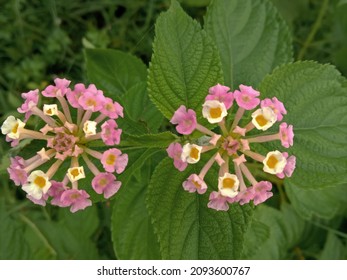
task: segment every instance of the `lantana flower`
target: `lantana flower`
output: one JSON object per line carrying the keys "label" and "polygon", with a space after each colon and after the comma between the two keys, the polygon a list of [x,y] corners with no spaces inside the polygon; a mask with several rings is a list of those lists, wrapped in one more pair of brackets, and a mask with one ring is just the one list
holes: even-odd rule
{"label": "lantana flower", "polygon": [[[41,150],[33,152],[33,156],[25,159],[18,155],[12,158],[8,171],[11,179],[16,185],[21,187],[27,194],[27,198],[37,204],[45,206],[47,202],[60,207],[70,207],[71,213],[84,209],[92,204],[88,191],[93,190],[107,199],[114,195],[119,189],[121,184],[113,173],[121,174],[128,164],[128,155],[113,147],[105,151],[95,150],[89,145],[96,140],[102,141],[105,146],[113,146],[119,144],[122,131],[118,126],[116,119],[123,116],[123,109],[120,104],[107,97],[93,85],[86,86],[82,84],[76,84],[74,88],[70,88],[70,80],[57,78],[54,85],[50,85],[40,93],[37,89],[22,94],[24,102],[18,109],[19,113],[25,114],[24,121],[13,116],[8,116],[1,126],[1,131],[12,146],[16,146],[22,139],[32,139],[41,143]],[[27,120],[32,116],[38,116],[44,123],[38,130],[32,130],[27,127]],[[56,179],[57,170],[63,170],[63,177],[60,181]],[[92,174],[94,178],[87,182],[88,174]],[[44,104],[39,106],[40,99]],[[104,166],[102,170],[96,166]]]}
{"label": "lantana flower", "polygon": [[[260,92],[250,86],[240,85],[239,90],[230,93],[230,88],[223,85],[218,84],[210,88],[202,107],[202,116],[211,124],[218,124],[220,133],[217,129],[211,130],[197,122],[196,112],[181,105],[173,115],[171,123],[175,124],[178,132],[185,135],[183,143],[171,143],[167,150],[168,154],[174,161],[174,166],[182,172],[190,164],[197,164],[206,152],[214,151],[211,157],[203,167],[199,174],[191,174],[182,184],[184,190],[201,194],[206,193],[209,187],[203,179],[211,167],[215,162],[219,167],[219,174],[215,182],[214,191],[210,191],[208,207],[222,211],[228,211],[230,203],[237,203],[241,205],[252,202],[255,206],[264,202],[272,196],[272,183],[268,181],[258,181],[251,172],[250,163],[254,166],[259,166],[263,172],[274,175],[281,179],[292,176],[296,163],[295,156],[278,150],[270,151],[265,155],[258,153],[254,150],[253,143],[261,143],[271,141],[279,141],[285,149],[292,146],[294,137],[293,126],[284,122],[279,124],[277,133],[271,134],[267,132],[278,124],[287,112],[283,103],[276,98],[260,100]],[[191,134],[198,130],[203,136],[192,142],[185,139],[192,139]],[[235,113],[234,118],[227,118],[228,114],[232,109]],[[250,111],[247,115],[252,117],[247,121],[245,111]],[[260,131],[260,136],[253,132]]]}

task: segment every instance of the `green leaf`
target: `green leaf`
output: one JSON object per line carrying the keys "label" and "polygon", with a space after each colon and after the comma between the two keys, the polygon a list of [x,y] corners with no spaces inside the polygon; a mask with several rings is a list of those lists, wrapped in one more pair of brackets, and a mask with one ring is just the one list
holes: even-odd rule
{"label": "green leaf", "polygon": [[251,259],[270,259],[274,260],[287,258],[290,254],[289,251],[296,247],[303,235],[305,228],[305,222],[299,217],[291,206],[287,204],[283,204],[280,211],[270,207],[263,205],[257,207],[254,215],[254,219],[268,226],[270,233],[270,238],[266,239],[263,243],[257,245],[261,247],[259,248],[256,253],[249,257]]}
{"label": "green leaf", "polygon": [[[183,181],[192,173],[197,173],[197,169],[202,167],[199,163],[197,167],[192,165],[182,172],[175,170],[171,159],[167,158],[162,161],[157,167],[152,177],[147,196],[147,206],[149,210],[156,233],[159,239],[161,254],[164,259],[237,259],[241,257],[244,240],[244,235],[252,215],[252,208],[248,205],[241,206],[233,204],[227,212],[214,210],[207,207],[208,201],[208,194],[201,195],[189,193],[183,190],[182,185]],[[211,169],[205,178],[207,185],[212,186],[216,185],[217,177],[217,169]]]}
{"label": "green leaf", "polygon": [[149,70],[148,86],[150,98],[163,114],[166,118],[170,119],[177,108],[182,105],[197,111],[198,118],[201,118],[201,107],[208,92],[209,87],[223,82],[223,77],[218,52],[213,42],[201,28],[198,22],[194,21],[186,14],[175,0],[173,0],[170,9],[166,12],[160,15],[156,23],[155,33],[156,33],[153,47],[154,51],[150,65]]}
{"label": "green leaf", "polygon": [[261,248],[263,243],[265,243],[270,237],[270,227],[265,224],[254,219],[253,219],[245,235],[245,241],[244,248],[242,254],[242,259],[252,259],[254,255],[258,253],[258,252]]}
{"label": "green leaf", "polygon": [[8,260],[27,259],[29,256],[29,248],[24,240],[22,235],[24,228],[18,221],[9,216],[6,210],[5,205],[5,200],[1,198],[0,203],[0,221],[1,225],[0,230],[0,260]]}
{"label": "green leaf", "polygon": [[[346,147],[347,143],[346,133],[347,129],[347,82],[334,67],[329,65],[321,65],[317,63],[307,61],[286,65],[277,69],[270,75],[265,78],[260,87],[262,98],[275,96],[284,103],[288,113],[283,120],[289,124],[293,124],[295,137],[293,146],[288,151],[296,156],[296,169],[289,181],[296,186],[303,188],[318,188],[347,182],[347,151]],[[266,143],[268,147],[283,150],[278,141],[273,144]]]}
{"label": "green leaf", "polygon": [[173,142],[178,140],[178,136],[175,135],[170,132],[164,132],[162,133],[154,134],[136,135],[132,135],[124,134],[124,136],[121,143],[120,142],[120,147],[125,146],[125,147],[142,148],[161,148],[165,149]]}
{"label": "green leaf", "polygon": [[142,134],[150,132],[156,132],[162,123],[163,118],[161,114],[149,99],[148,94],[146,89],[147,71],[146,65],[142,61],[136,57],[120,51],[107,49],[87,49],[85,54],[88,77],[91,82],[95,83],[98,88],[106,91],[106,95],[121,103],[124,108],[125,119],[120,118],[116,121],[123,130],[133,134]]}
{"label": "green leaf", "polygon": [[112,216],[112,222],[111,226],[114,249],[118,259],[161,259],[158,242],[155,235],[145,204],[145,196],[152,172],[152,166],[155,166],[157,162],[158,150],[152,149],[144,150],[142,149],[129,154],[130,158],[135,160],[130,165],[132,169],[125,175],[127,179],[122,185],[120,190],[115,197]]}
{"label": "green leaf", "polygon": [[329,232],[324,248],[319,259],[324,260],[339,260],[346,259],[347,257],[347,251],[346,247],[341,241],[334,233],[330,232]]}
{"label": "green leaf", "polygon": [[130,54],[121,51],[108,49],[86,49],[85,52],[86,65],[89,81],[95,84],[99,88],[105,91],[112,98],[122,95],[132,88],[136,84],[140,82],[146,81],[147,71],[145,64],[141,60]]}
{"label": "green leaf", "polygon": [[38,219],[33,221],[51,245],[56,253],[58,259],[98,259],[98,254],[95,242],[93,242],[91,238],[100,224],[97,215],[97,210],[95,206],[86,208],[85,210],[71,214],[68,209],[59,209],[59,217],[58,221]]}
{"label": "green leaf", "polygon": [[163,120],[163,116],[149,99],[147,91],[147,85],[145,81],[140,83],[136,84],[132,87],[123,95],[122,99],[122,103],[124,107],[126,117],[131,119],[133,121],[138,123],[142,125],[146,128],[146,132],[156,132],[160,126]]}
{"label": "green leaf", "polygon": [[286,186],[285,190],[293,206],[296,210],[300,216],[301,216],[305,219],[310,219],[314,217],[317,217],[325,219],[330,219],[339,214],[342,210],[347,208],[347,185],[338,185],[325,188],[311,189],[306,188],[304,189],[297,186],[289,180],[286,182]]}
{"label": "green leaf", "polygon": [[236,88],[240,84],[244,84],[256,86],[259,84],[266,74],[270,73],[276,66],[292,61],[292,50],[290,33],[286,24],[270,1],[266,0],[213,0],[208,9],[205,20],[205,28],[209,35],[213,38],[217,45],[220,52],[223,68],[225,84]]}

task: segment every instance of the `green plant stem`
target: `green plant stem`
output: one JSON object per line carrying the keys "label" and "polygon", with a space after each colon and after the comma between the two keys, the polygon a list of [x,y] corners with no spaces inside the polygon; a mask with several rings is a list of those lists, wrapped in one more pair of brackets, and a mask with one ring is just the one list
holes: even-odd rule
{"label": "green plant stem", "polygon": [[323,20],[323,18],[327,10],[329,2],[329,0],[324,0],[321,7],[317,18],[309,34],[304,43],[302,48],[300,50],[298,55],[297,60],[302,60],[304,57],[315,36],[321,25]]}

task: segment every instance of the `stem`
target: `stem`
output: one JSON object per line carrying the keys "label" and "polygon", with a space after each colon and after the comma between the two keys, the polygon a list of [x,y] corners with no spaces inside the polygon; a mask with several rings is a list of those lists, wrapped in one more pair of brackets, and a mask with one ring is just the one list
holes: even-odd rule
{"label": "stem", "polygon": [[262,162],[263,162],[263,161],[265,158],[265,156],[259,154],[251,151],[244,151],[244,154],[248,156],[257,161]]}
{"label": "stem", "polygon": [[235,162],[234,164],[235,172],[237,177],[238,177],[240,184],[240,191],[245,191],[247,188],[245,184],[244,179],[240,168]]}
{"label": "stem", "polygon": [[322,23],[323,19],[324,16],[327,10],[329,2],[329,0],[324,0],[324,2],[323,2],[316,20],[309,34],[304,43],[302,48],[301,48],[297,58],[297,60],[302,60],[306,54],[306,53],[314,38]]}
{"label": "stem", "polygon": [[235,115],[235,118],[233,122],[231,127],[230,132],[231,133],[238,124],[242,117],[245,111],[245,109],[241,107],[239,107]]}
{"label": "stem", "polygon": [[63,162],[62,160],[57,160],[49,169],[46,173],[46,174],[50,180],[52,178],[60,166]]}
{"label": "stem", "polygon": [[280,134],[278,132],[277,134],[269,135],[259,136],[251,138],[246,138],[249,143],[260,143],[272,141],[281,139],[280,138]]}
{"label": "stem", "polygon": [[253,125],[252,121],[251,121],[245,126],[246,132],[248,132],[255,128],[254,123]]}
{"label": "stem", "polygon": [[84,150],[85,152],[89,154],[95,158],[99,159],[99,161],[102,157],[102,154],[101,153],[91,149],[85,147]]}
{"label": "stem", "polygon": [[196,125],[196,130],[197,130],[203,133],[208,135],[213,136],[215,133],[203,126],[199,124]]}
{"label": "stem", "polygon": [[83,153],[82,156],[82,157],[86,163],[88,167],[92,172],[96,177],[100,172],[96,166],[94,165],[88,157],[87,154]]}
{"label": "stem", "polygon": [[52,127],[56,127],[56,123],[55,123],[54,119],[53,119],[50,117],[44,114],[42,110],[41,110],[37,107],[36,106],[31,109],[33,110],[31,110],[34,115],[36,115],[41,118],[41,119]]}
{"label": "stem", "polygon": [[100,114],[94,121],[97,123],[99,123],[104,120],[107,116],[103,114]]}
{"label": "stem", "polygon": [[254,177],[246,166],[246,165],[242,163],[241,165],[240,163],[240,168],[241,170],[248,180],[252,185],[256,185],[258,183]]}
{"label": "stem", "polygon": [[206,174],[213,164],[215,160],[215,156],[218,154],[216,152],[216,154],[212,156],[202,169],[198,176],[203,180]]}
{"label": "stem", "polygon": [[219,121],[219,125],[225,137],[229,134],[228,133],[227,129],[225,125],[225,119],[223,119],[220,123]]}
{"label": "stem", "polygon": [[72,123],[71,112],[70,114],[69,105],[67,103],[65,98],[61,96],[57,96],[57,98],[59,101],[61,105],[66,118],[68,121],[68,122]]}

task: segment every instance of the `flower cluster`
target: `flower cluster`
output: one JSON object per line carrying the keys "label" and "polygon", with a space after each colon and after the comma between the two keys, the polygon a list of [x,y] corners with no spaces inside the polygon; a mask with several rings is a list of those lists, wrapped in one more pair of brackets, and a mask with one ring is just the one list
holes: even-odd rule
{"label": "flower cluster", "polygon": [[[257,181],[250,171],[247,161],[252,160],[260,163],[264,172],[273,174],[280,178],[290,177],[295,169],[296,160],[295,156],[289,156],[287,152],[271,151],[264,155],[252,151],[252,143],[259,143],[278,140],[286,148],[292,146],[294,137],[293,126],[283,122],[279,126],[278,132],[274,134],[248,135],[250,131],[256,129],[265,132],[277,122],[282,121],[283,117],[287,112],[283,104],[276,98],[259,100],[260,93],[250,86],[240,85],[239,89],[231,93],[229,87],[218,84],[211,87],[202,107],[202,115],[210,123],[219,125],[221,133],[219,134],[198,123],[195,111],[188,109],[183,105],[178,108],[171,119],[171,123],[175,125],[178,132],[185,135],[189,135],[196,130],[205,135],[201,139],[205,139],[205,144],[201,145],[197,143],[186,143],[182,146],[178,143],[171,143],[167,150],[169,157],[173,158],[175,167],[182,172],[188,165],[197,163],[203,153],[214,150],[213,156],[209,159],[199,174],[191,174],[183,183],[183,188],[189,192],[206,193],[207,185],[204,178],[208,171],[215,162],[219,165],[218,190],[210,192],[208,207],[213,209],[227,211],[230,203],[238,203],[242,205],[251,201],[256,205],[260,204],[272,196],[272,184],[268,181]],[[233,121],[225,121],[233,106],[234,101],[238,105]],[[251,111],[251,120],[242,127],[238,125],[247,111]],[[234,173],[229,172],[232,165]]]}
{"label": "flower cluster", "polygon": [[[122,131],[116,123],[116,119],[123,116],[123,109],[120,104],[107,97],[92,84],[86,88],[84,84],[76,84],[72,90],[69,80],[56,78],[55,85],[50,85],[40,93],[48,102],[39,109],[40,90],[33,90],[22,94],[24,102],[17,111],[26,115],[24,122],[10,115],[1,126],[1,132],[6,135],[6,141],[11,142],[11,146],[15,146],[23,139],[29,139],[42,140],[42,149],[36,152],[31,158],[25,159],[19,156],[11,158],[11,164],[8,170],[11,179],[17,186],[21,186],[27,194],[27,198],[38,204],[45,206],[47,202],[60,207],[70,207],[71,213],[84,209],[92,204],[90,197],[86,190],[79,187],[79,180],[85,178],[89,168],[94,177],[91,182],[84,182],[84,186],[91,186],[97,194],[102,194],[106,198],[113,196],[119,189],[121,184],[113,173],[122,173],[128,162],[128,156],[115,147],[102,152],[91,149],[90,142],[101,139],[105,145],[112,146],[119,144]],[[45,122],[39,131],[31,130],[26,127],[26,121],[33,115],[37,116]],[[56,173],[65,165],[65,173],[61,182],[54,180]],[[104,171],[100,171],[94,162],[101,161]]]}

